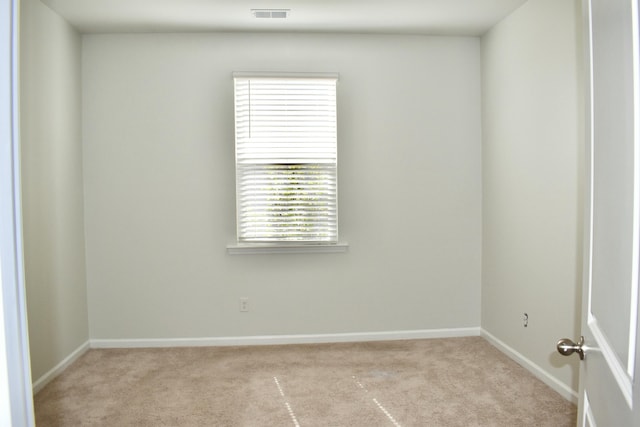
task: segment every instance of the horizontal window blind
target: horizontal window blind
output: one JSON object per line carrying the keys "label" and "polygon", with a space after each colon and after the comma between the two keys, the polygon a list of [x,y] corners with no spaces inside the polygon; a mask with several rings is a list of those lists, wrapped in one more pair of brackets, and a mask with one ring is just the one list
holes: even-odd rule
{"label": "horizontal window blind", "polygon": [[307,242],[312,243],[337,242],[337,145],[336,78],[280,77],[235,77],[236,176],[237,194],[238,242]]}

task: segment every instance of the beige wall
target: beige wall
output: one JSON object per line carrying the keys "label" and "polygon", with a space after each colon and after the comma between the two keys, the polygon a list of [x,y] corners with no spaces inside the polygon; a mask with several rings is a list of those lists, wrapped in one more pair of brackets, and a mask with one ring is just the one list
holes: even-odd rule
{"label": "beige wall", "polygon": [[[478,38],[444,38],[397,36],[242,34],[155,34],[151,35],[87,35],[83,37],[83,114],[88,291],[91,335],[93,339],[224,337],[264,335],[394,331],[478,327],[480,322],[481,177],[480,154],[480,46]],[[232,71],[333,71],[341,74],[338,88],[339,158],[339,222],[341,238],[351,244],[347,254],[263,255],[228,256],[225,246],[235,241],[234,148]],[[250,313],[239,313],[239,297],[249,297]]]}
{"label": "beige wall", "polygon": [[[577,390],[577,358],[563,358],[555,352],[555,342],[562,337],[577,338],[580,334],[580,317],[582,204],[582,89],[579,2],[572,0],[531,0],[482,37],[483,72],[483,225],[482,328],[573,390]],[[529,314],[529,326],[524,329],[522,319],[525,312]]]}
{"label": "beige wall", "polygon": [[33,380],[39,378],[89,340],[88,326],[85,269],[85,262],[80,109],[80,37],[66,22],[37,0],[22,0],[21,5],[21,76],[21,134],[25,273],[32,372]]}

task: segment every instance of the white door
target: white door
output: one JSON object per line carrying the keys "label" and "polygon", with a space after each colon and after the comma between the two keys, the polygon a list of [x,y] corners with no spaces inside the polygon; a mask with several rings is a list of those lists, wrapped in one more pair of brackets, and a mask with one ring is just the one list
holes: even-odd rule
{"label": "white door", "polygon": [[640,259],[640,146],[638,44],[638,0],[584,0],[589,67],[589,107],[587,149],[589,167],[587,228],[582,330],[584,337],[584,359],[581,363],[579,416],[578,425],[608,427],[640,426],[640,380],[638,321],[638,275]]}

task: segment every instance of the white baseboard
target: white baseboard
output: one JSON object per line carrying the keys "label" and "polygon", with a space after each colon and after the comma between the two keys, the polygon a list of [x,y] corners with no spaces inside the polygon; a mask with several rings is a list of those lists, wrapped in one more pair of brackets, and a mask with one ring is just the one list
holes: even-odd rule
{"label": "white baseboard", "polygon": [[90,343],[91,342],[87,341],[76,349],[68,356],[53,368],[39,378],[34,382],[32,386],[33,390],[33,394],[37,393],[69,366],[90,349]]}
{"label": "white baseboard", "polygon": [[542,368],[527,358],[517,351],[506,344],[490,333],[483,329],[482,330],[480,335],[488,341],[498,349],[517,363],[522,366],[547,385],[557,392],[567,400],[573,402],[574,404],[578,404],[578,396],[577,392],[555,378]]}
{"label": "white baseboard", "polygon": [[471,336],[480,336],[480,328],[476,327],[466,328],[398,331],[378,332],[301,335],[244,336],[236,337],[184,338],[150,339],[94,339],[90,341],[91,348],[139,348],[162,347],[228,346],[263,345],[301,344],[352,342],[381,341],[458,337]]}

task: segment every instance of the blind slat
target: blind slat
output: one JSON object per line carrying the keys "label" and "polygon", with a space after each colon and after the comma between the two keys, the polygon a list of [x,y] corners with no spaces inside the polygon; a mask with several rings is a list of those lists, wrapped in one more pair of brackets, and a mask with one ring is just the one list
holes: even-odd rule
{"label": "blind slat", "polygon": [[336,78],[235,77],[235,107],[238,240],[244,242],[337,242],[337,145]]}

